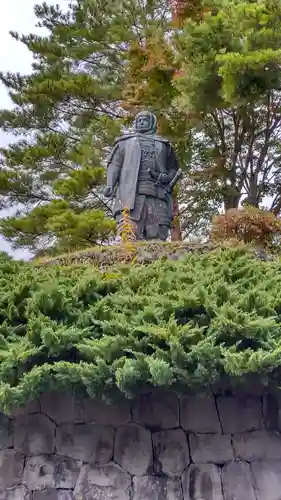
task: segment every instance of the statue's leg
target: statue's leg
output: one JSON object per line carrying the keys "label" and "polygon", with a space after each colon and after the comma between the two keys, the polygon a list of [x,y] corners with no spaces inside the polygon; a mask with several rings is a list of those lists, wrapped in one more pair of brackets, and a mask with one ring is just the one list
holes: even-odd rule
{"label": "statue's leg", "polygon": [[147,213],[145,224],[146,239],[151,240],[157,240],[166,241],[168,237],[169,233],[169,224],[167,204],[166,200],[151,197],[147,197],[146,203],[148,208]]}
{"label": "statue's leg", "polygon": [[162,241],[166,241],[168,237],[169,233],[169,226],[161,224],[159,226],[159,239]]}
{"label": "statue's leg", "polygon": [[132,220],[135,224],[135,232],[136,240],[143,240],[144,238],[144,227],[146,215],[146,212],[147,208],[145,202],[145,198],[146,197],[137,195],[136,197],[135,204],[135,208],[130,212],[130,216]]}
{"label": "statue's leg", "polygon": [[135,238],[136,240],[140,240],[143,239],[143,220],[139,219],[141,220],[135,221],[134,220],[135,228]]}
{"label": "statue's leg", "polygon": [[145,210],[144,231],[144,239],[149,240],[155,240],[159,239],[159,223],[157,207],[157,198],[147,196],[145,202],[146,212]]}

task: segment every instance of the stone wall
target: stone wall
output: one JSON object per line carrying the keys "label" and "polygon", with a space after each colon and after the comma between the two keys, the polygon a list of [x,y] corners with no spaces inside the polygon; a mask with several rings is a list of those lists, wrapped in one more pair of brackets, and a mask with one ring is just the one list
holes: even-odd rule
{"label": "stone wall", "polygon": [[259,395],[255,396],[179,397],[172,393],[154,391],[141,397],[132,403],[125,401],[116,406],[109,407],[100,401],[86,400],[81,401],[64,395],[44,394],[41,399],[11,417],[0,415],[0,500],[198,500],[281,500],[281,440],[279,416],[279,402],[276,396]]}

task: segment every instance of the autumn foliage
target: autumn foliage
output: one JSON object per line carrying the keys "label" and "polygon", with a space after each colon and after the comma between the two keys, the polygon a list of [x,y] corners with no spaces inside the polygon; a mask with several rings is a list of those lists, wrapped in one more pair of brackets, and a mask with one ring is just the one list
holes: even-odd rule
{"label": "autumn foliage", "polygon": [[195,20],[199,20],[207,9],[204,9],[202,4],[200,0],[171,0],[170,2],[172,11],[173,21],[175,25],[180,25],[184,19],[189,18]]}
{"label": "autumn foliage", "polygon": [[238,209],[229,209],[226,213],[216,216],[213,220],[211,235],[213,241],[218,242],[233,239],[241,241],[244,243],[254,243],[266,246],[271,244],[276,238],[280,238],[281,232],[281,222],[280,218],[276,217],[272,212],[248,206]]}
{"label": "autumn foliage", "polygon": [[186,0],[171,0],[171,6],[174,18],[185,14],[186,7],[187,3]]}
{"label": "autumn foliage", "polygon": [[130,213],[129,209],[125,208],[122,213],[122,219],[118,227],[118,234],[121,238],[122,247],[124,260],[132,260],[137,252],[136,239],[136,226],[134,222],[130,217]]}

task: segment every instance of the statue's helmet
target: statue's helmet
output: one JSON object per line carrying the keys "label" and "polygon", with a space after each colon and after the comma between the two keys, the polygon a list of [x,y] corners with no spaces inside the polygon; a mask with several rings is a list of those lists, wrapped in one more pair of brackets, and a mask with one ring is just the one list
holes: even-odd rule
{"label": "statue's helmet", "polygon": [[142,111],[137,114],[134,121],[134,129],[138,132],[145,133],[149,132],[151,133],[155,133],[157,128],[157,120],[156,116],[152,113],[148,111]]}

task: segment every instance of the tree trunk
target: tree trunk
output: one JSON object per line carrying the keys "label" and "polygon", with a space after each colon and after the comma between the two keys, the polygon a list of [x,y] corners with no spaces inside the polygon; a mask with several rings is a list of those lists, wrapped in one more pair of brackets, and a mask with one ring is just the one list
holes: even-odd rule
{"label": "tree trunk", "polygon": [[240,198],[241,198],[241,194],[238,189],[234,187],[233,189],[232,187],[232,193],[227,193],[229,194],[225,196],[224,201],[224,208],[225,212],[229,210],[235,208],[236,210],[239,206]]}
{"label": "tree trunk", "polygon": [[181,241],[182,239],[181,229],[180,225],[179,208],[178,199],[176,194],[173,194],[173,218],[171,232],[171,240],[174,241]]}

